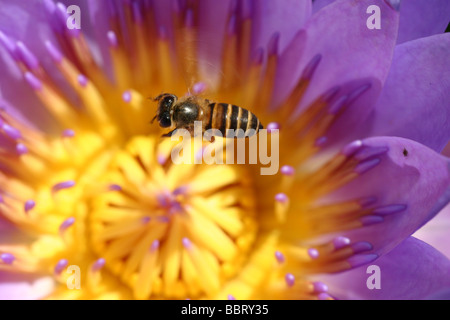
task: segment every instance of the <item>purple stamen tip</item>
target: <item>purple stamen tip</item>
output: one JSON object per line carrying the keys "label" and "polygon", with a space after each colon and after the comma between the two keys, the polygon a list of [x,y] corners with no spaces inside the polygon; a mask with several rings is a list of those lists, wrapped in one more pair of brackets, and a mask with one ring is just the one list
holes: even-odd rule
{"label": "purple stamen tip", "polygon": [[322,58],[322,55],[318,54],[314,56],[305,68],[303,72],[302,78],[305,79],[310,80],[312,77],[314,73]]}
{"label": "purple stamen tip", "polygon": [[108,189],[111,191],[121,191],[122,189],[123,188],[119,185],[115,184],[110,184],[112,185],[109,185]]}
{"label": "purple stamen tip", "polygon": [[230,300],[236,300],[236,299],[233,295],[229,294],[228,293],[227,299]]}
{"label": "purple stamen tip", "polygon": [[374,215],[375,214],[382,215],[388,215],[401,212],[406,210],[407,206],[403,204],[395,204],[393,205],[389,205],[377,208],[378,209],[373,210]]}
{"label": "purple stamen tip", "polygon": [[54,193],[64,189],[66,189],[74,187],[76,183],[72,180],[68,180],[68,181],[61,182],[57,184],[55,184],[52,188],[52,192]]}
{"label": "purple stamen tip", "polygon": [[374,158],[362,162],[357,165],[354,170],[356,173],[361,174],[365,173],[368,171],[369,171],[378,165],[381,161],[379,158]]}
{"label": "purple stamen tip", "polygon": [[131,92],[127,90],[128,91],[126,91],[122,94],[122,98],[124,102],[129,103],[131,101],[132,97]]}
{"label": "purple stamen tip", "polygon": [[41,90],[42,88],[42,83],[35,75],[30,72],[26,72],[24,75],[25,79],[31,87],[35,90]]}
{"label": "purple stamen tip", "polygon": [[360,254],[362,255],[357,255],[350,257],[347,261],[350,265],[353,269],[354,268],[364,265],[373,261],[377,259],[379,255],[375,254]]}
{"label": "purple stamen tip", "polygon": [[349,156],[351,156],[362,147],[363,144],[361,140],[356,140],[345,146],[341,152],[344,155],[348,157]]}
{"label": "purple stamen tip", "polygon": [[228,22],[227,28],[227,32],[229,36],[230,36],[234,35],[237,31],[237,19],[236,14],[233,14],[230,18]]}
{"label": "purple stamen tip", "polygon": [[157,250],[159,248],[160,244],[159,240],[154,240],[151,245],[150,251],[151,250],[153,252]]}
{"label": "purple stamen tip", "polygon": [[82,74],[79,74],[77,78],[78,83],[83,87],[87,87],[86,86],[88,82],[88,80],[86,76]]}
{"label": "purple stamen tip", "polygon": [[96,272],[97,271],[98,271],[104,267],[105,263],[106,262],[104,258],[101,258],[97,259],[95,263],[92,266],[92,271]]}
{"label": "purple stamen tip", "polygon": [[291,166],[287,165],[283,165],[285,166],[282,166],[280,170],[281,174],[288,176],[293,176],[295,173],[295,169]]}
{"label": "purple stamen tip", "polygon": [[75,220],[75,218],[74,217],[70,217],[68,218],[62,222],[59,228],[59,229],[61,232],[64,231],[74,224]]}
{"label": "purple stamen tip", "polygon": [[269,133],[270,133],[275,130],[280,130],[281,128],[280,124],[276,122],[272,122],[268,124],[266,128]]}
{"label": "purple stamen tip", "polygon": [[333,240],[333,245],[336,250],[339,249],[340,249],[350,244],[351,242],[351,240],[349,238],[341,236],[337,237]]}
{"label": "purple stamen tip", "polygon": [[160,26],[158,29],[158,35],[160,39],[165,41],[166,39],[167,41],[168,36],[166,28],[164,26]]}
{"label": "purple stamen tip", "polygon": [[0,30],[0,42],[5,48],[12,57],[17,61],[18,59],[16,52],[16,44],[7,36],[2,32]]}
{"label": "purple stamen tip", "polygon": [[75,131],[71,129],[65,129],[62,134],[63,137],[66,137],[71,138],[75,136]]}
{"label": "purple stamen tip", "polygon": [[328,140],[328,138],[324,136],[323,137],[319,137],[321,138],[316,139],[315,144],[316,147],[321,147],[325,145],[325,144]]}
{"label": "purple stamen tip", "polygon": [[143,20],[142,11],[143,11],[141,7],[140,8],[140,3],[137,1],[132,3],[132,9],[134,22],[139,25],[142,24]]}
{"label": "purple stamen tip", "polygon": [[192,247],[192,243],[187,237],[183,237],[185,238],[182,238],[182,242],[183,246],[187,249],[191,249]]}
{"label": "purple stamen tip", "polygon": [[57,263],[54,269],[54,271],[56,274],[60,274],[67,266],[68,264],[68,260],[66,259],[60,259]]}
{"label": "purple stamen tip", "polygon": [[0,259],[3,263],[11,265],[15,259],[15,256],[13,254],[9,253],[3,253],[0,255]]}
{"label": "purple stamen tip", "polygon": [[194,14],[193,10],[189,9],[187,11],[185,15],[185,19],[184,23],[186,27],[190,28],[194,26]]}
{"label": "purple stamen tip", "polygon": [[59,2],[56,5],[56,14],[62,25],[66,26],[67,19],[69,16],[67,12],[67,8],[63,3]]}
{"label": "purple stamen tip", "polygon": [[287,195],[283,193],[279,193],[275,195],[275,200],[280,203],[285,203],[289,200]]}
{"label": "purple stamen tip", "polygon": [[142,218],[141,221],[143,224],[148,224],[146,223],[150,222],[151,218],[148,216],[146,216]]}
{"label": "purple stamen tip", "polygon": [[317,249],[313,248],[309,248],[311,249],[308,249],[308,255],[309,255],[311,259],[317,259],[319,257],[319,253]]}
{"label": "purple stamen tip", "polygon": [[172,191],[172,193],[174,196],[181,195],[185,194],[187,192],[188,188],[188,186],[181,186]]}
{"label": "purple stamen tip", "polygon": [[59,63],[62,61],[63,57],[63,56],[59,49],[55,46],[54,46],[52,42],[48,41],[46,41],[45,44],[47,51],[54,62]]}
{"label": "purple stamen tip", "polygon": [[340,97],[339,97],[332,105],[329,109],[329,113],[333,115],[335,115],[341,111],[343,107],[347,104],[348,98],[349,97],[345,95]]}
{"label": "purple stamen tip", "polygon": [[278,263],[284,263],[285,259],[284,255],[279,251],[275,251],[275,257]]}
{"label": "purple stamen tip", "polygon": [[369,226],[371,225],[380,223],[384,221],[384,219],[382,216],[372,215],[368,215],[363,217],[358,220],[361,222],[363,226]]}
{"label": "purple stamen tip", "polygon": [[2,125],[2,129],[5,134],[10,138],[14,140],[21,139],[22,137],[22,136],[21,132],[17,129],[5,123]]}
{"label": "purple stamen tip", "polygon": [[279,44],[280,34],[281,33],[277,32],[273,34],[269,40],[268,45],[268,54],[271,55],[275,55],[278,53],[279,49]]}
{"label": "purple stamen tip", "polygon": [[380,146],[378,147],[366,147],[360,150],[355,154],[355,158],[360,161],[368,159],[376,156],[380,156],[384,154],[390,150],[387,146]]}
{"label": "purple stamen tip", "polygon": [[118,40],[116,35],[114,31],[108,31],[107,34],[107,38],[110,46],[116,48],[118,47]]}
{"label": "purple stamen tip", "polygon": [[166,216],[159,216],[157,219],[159,222],[166,223],[170,222],[170,218]]}
{"label": "purple stamen tip", "polygon": [[157,195],[156,197],[158,202],[161,207],[168,207],[171,203],[170,194],[167,194],[167,192],[163,192],[163,193]]}
{"label": "purple stamen tip", "polygon": [[48,14],[53,14],[53,12],[54,12],[56,8],[55,3],[51,0],[44,0],[44,5],[46,10]]}
{"label": "purple stamen tip", "polygon": [[176,201],[172,201],[170,204],[169,215],[174,214],[178,212],[182,212],[183,210],[182,206]]}
{"label": "purple stamen tip", "polygon": [[285,281],[288,287],[292,287],[295,283],[295,276],[293,274],[289,273],[288,272],[285,276]]}
{"label": "purple stamen tip", "polygon": [[363,241],[359,242],[358,242],[351,245],[351,247],[354,253],[355,254],[366,251],[369,251],[373,249],[373,245],[371,243]]}
{"label": "purple stamen tip", "polygon": [[[164,165],[165,164],[167,159],[165,155],[161,154],[158,154],[157,156],[157,160],[160,165]],[[200,158],[201,160],[201,157]]]}
{"label": "purple stamen tip", "polygon": [[28,149],[24,144],[20,143],[19,142],[16,146],[16,152],[20,155],[22,155],[28,153]]}
{"label": "purple stamen tip", "polygon": [[18,55],[22,61],[26,64],[29,69],[34,70],[38,68],[39,66],[39,62],[35,55],[20,41],[19,40],[16,44],[16,50]]}
{"label": "purple stamen tip", "polygon": [[328,293],[322,292],[324,293],[320,293],[318,296],[318,299],[321,300],[329,300],[327,299],[332,298]]}
{"label": "purple stamen tip", "polygon": [[329,289],[327,285],[322,282],[318,282],[320,281],[313,283],[314,292],[317,293],[324,293],[328,292]]}
{"label": "purple stamen tip", "polygon": [[34,200],[27,200],[24,205],[24,211],[27,213],[34,208],[36,204]]}
{"label": "purple stamen tip", "polygon": [[372,87],[372,85],[370,82],[359,87],[352,92],[349,96],[349,105],[364,93]]}

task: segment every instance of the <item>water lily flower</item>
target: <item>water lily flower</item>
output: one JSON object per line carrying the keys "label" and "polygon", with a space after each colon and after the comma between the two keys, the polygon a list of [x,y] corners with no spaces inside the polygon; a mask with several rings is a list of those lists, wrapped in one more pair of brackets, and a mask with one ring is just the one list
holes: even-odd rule
{"label": "water lily flower", "polygon": [[[77,10],[71,2],[29,1],[0,1],[0,268],[0,299],[367,299],[417,299],[446,296],[450,287],[449,235],[448,210],[438,214],[450,200],[450,161],[441,152],[450,139],[450,34],[444,34],[450,12],[448,0],[424,1],[370,0],[379,10],[381,28],[367,28],[368,1],[331,0],[245,0],[233,1],[179,0],[142,0],[75,1],[81,13],[78,30],[73,23]],[[170,156],[173,144],[156,124],[150,125],[157,105],[147,98],[163,93],[198,94],[213,101],[231,103],[252,111],[279,140],[280,171],[274,175],[260,175],[260,165],[172,164]],[[368,288],[368,266],[379,267],[381,288]]]}

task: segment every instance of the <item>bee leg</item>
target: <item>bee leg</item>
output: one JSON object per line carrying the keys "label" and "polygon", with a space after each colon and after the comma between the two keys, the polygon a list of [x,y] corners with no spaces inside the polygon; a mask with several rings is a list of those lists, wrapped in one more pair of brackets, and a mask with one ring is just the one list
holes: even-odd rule
{"label": "bee leg", "polygon": [[161,137],[171,137],[172,135],[177,129],[175,129],[167,133],[162,135]]}
{"label": "bee leg", "polygon": [[189,127],[184,128],[190,133],[191,137],[195,137],[196,136],[195,133],[194,128],[190,126],[191,127]]}

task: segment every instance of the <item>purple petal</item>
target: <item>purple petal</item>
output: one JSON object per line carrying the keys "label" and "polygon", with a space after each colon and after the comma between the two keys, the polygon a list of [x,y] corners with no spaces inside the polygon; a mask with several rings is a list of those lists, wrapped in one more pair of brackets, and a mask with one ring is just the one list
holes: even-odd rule
{"label": "purple petal", "polygon": [[388,135],[405,137],[422,143],[440,152],[450,139],[450,85],[450,79],[444,70],[450,70],[450,34],[443,34],[408,42],[398,46],[395,51],[393,63],[390,73],[375,109],[373,117],[369,119],[372,129],[369,135]]}
{"label": "purple petal", "polygon": [[410,0],[406,1],[402,1],[400,7],[400,21],[398,38],[397,43],[401,43],[412,40],[436,34],[443,33],[448,25],[450,17],[450,2],[446,0],[422,1],[424,0]]}
{"label": "purple petal", "polygon": [[373,198],[378,200],[363,207],[369,215],[383,218],[377,223],[365,223],[361,220],[365,226],[343,232],[339,235],[347,237],[353,242],[366,241],[373,245],[373,253],[380,255],[390,250],[403,240],[409,236],[440,211],[450,201],[450,164],[449,159],[418,143],[407,139],[392,137],[377,137],[363,140],[361,149],[353,155],[354,160],[367,161],[377,158],[381,161],[375,166],[361,174],[357,178],[327,197],[331,199],[342,201],[347,200]]}
{"label": "purple petal", "polygon": [[[370,2],[381,7],[383,25],[381,30],[369,30],[366,25],[366,15],[367,5],[364,1],[356,2],[339,0],[327,6],[315,14],[305,26],[305,31],[298,33],[294,40],[282,54],[276,76],[273,105],[278,106],[293,88],[307,66],[314,62],[318,54],[322,56],[315,70],[308,88],[299,105],[299,111],[303,110],[321,95],[335,87],[342,87],[339,93],[341,98],[347,95],[349,99],[347,109],[339,119],[330,129],[328,136],[333,138],[326,142],[330,145],[349,133],[348,128],[353,128],[368,116],[379,94],[388,74],[394,49],[398,24],[398,12],[394,10],[383,0],[377,0]],[[358,90],[364,89],[358,97]]]}
{"label": "purple petal", "polygon": [[[239,7],[244,17],[247,13],[252,19],[252,36],[250,57],[259,49],[267,47],[271,38],[277,32],[281,33],[279,47],[282,51],[292,39],[297,31],[303,26],[311,14],[311,1],[282,0],[276,2],[269,0],[256,1],[250,0],[241,1]],[[199,61],[204,74],[211,77],[211,74],[217,74],[221,71],[219,69],[222,62],[223,42],[226,28],[228,24],[227,17],[230,10],[232,1],[229,0],[225,1],[200,1],[199,6],[199,13],[202,18],[199,22],[198,38],[199,53]]]}
{"label": "purple petal", "polygon": [[253,49],[267,46],[269,40],[275,32],[279,32],[281,36],[279,45],[281,52],[285,47],[291,41],[298,30],[303,27],[312,14],[312,5],[311,1],[283,0],[280,1],[266,0],[254,1],[255,19],[254,17],[255,28],[254,37],[252,45]]}
{"label": "purple petal", "polygon": [[448,205],[440,212],[430,221],[416,232],[412,235],[415,237],[431,245],[449,258],[450,258],[450,205]]}
{"label": "purple petal", "polygon": [[199,62],[201,63],[200,67],[204,75],[218,75],[220,72],[220,66],[222,62],[223,43],[225,35],[228,15],[231,7],[231,0],[213,2],[209,1],[200,1],[199,13],[202,17],[199,22],[198,38],[199,36],[198,48]]}
{"label": "purple petal", "polygon": [[329,294],[340,299],[384,299],[388,300],[397,299],[422,299],[434,294],[442,292],[442,290],[450,286],[450,260],[429,245],[413,237],[409,237],[394,249],[371,264],[379,267],[380,283],[381,289],[369,289],[367,286],[368,278],[375,274],[373,271],[367,271],[367,265],[339,274],[322,277],[320,278],[329,286]]}
{"label": "purple petal", "polygon": [[[400,15],[399,27],[397,43],[399,44],[404,42],[413,40],[444,32],[449,22],[450,10],[450,2],[446,0],[436,0],[432,2],[420,0],[408,0],[406,1],[401,1],[399,9]],[[313,13],[334,2],[336,0],[313,0]]]}
{"label": "purple petal", "polygon": [[334,2],[336,0],[313,0],[312,6],[313,12],[314,13],[315,13],[324,7]]}
{"label": "purple petal", "polygon": [[427,300],[450,300],[450,287],[448,287],[436,293],[434,293],[430,295],[425,298]]}
{"label": "purple petal", "polygon": [[[49,26],[44,7],[40,1],[23,2],[19,1],[2,1],[0,7],[0,31],[13,42],[19,41],[23,42],[30,51],[49,72],[52,76],[56,75],[56,79],[61,79],[60,75],[50,67],[53,63],[45,48],[45,42],[50,39],[53,43],[54,37]],[[16,109],[31,119],[41,122],[45,126],[49,125],[49,116],[42,111],[42,107],[36,98],[35,94],[26,83],[23,76],[14,60],[0,44],[0,70],[2,70],[2,75],[0,78],[0,95],[2,99],[10,102],[12,108]],[[20,94],[16,93],[20,87]]]}
{"label": "purple petal", "polygon": [[44,298],[53,292],[55,285],[54,280],[50,276],[45,277],[36,275],[26,274],[20,274],[4,272],[0,272],[0,300],[32,300]]}

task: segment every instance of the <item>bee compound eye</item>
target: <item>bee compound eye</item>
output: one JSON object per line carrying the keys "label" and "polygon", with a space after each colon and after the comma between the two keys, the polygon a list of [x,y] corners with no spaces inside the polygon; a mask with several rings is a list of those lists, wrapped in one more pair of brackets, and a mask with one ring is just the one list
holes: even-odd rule
{"label": "bee compound eye", "polygon": [[171,122],[170,115],[166,115],[162,117],[159,120],[160,126],[163,127],[169,127],[171,126]]}

